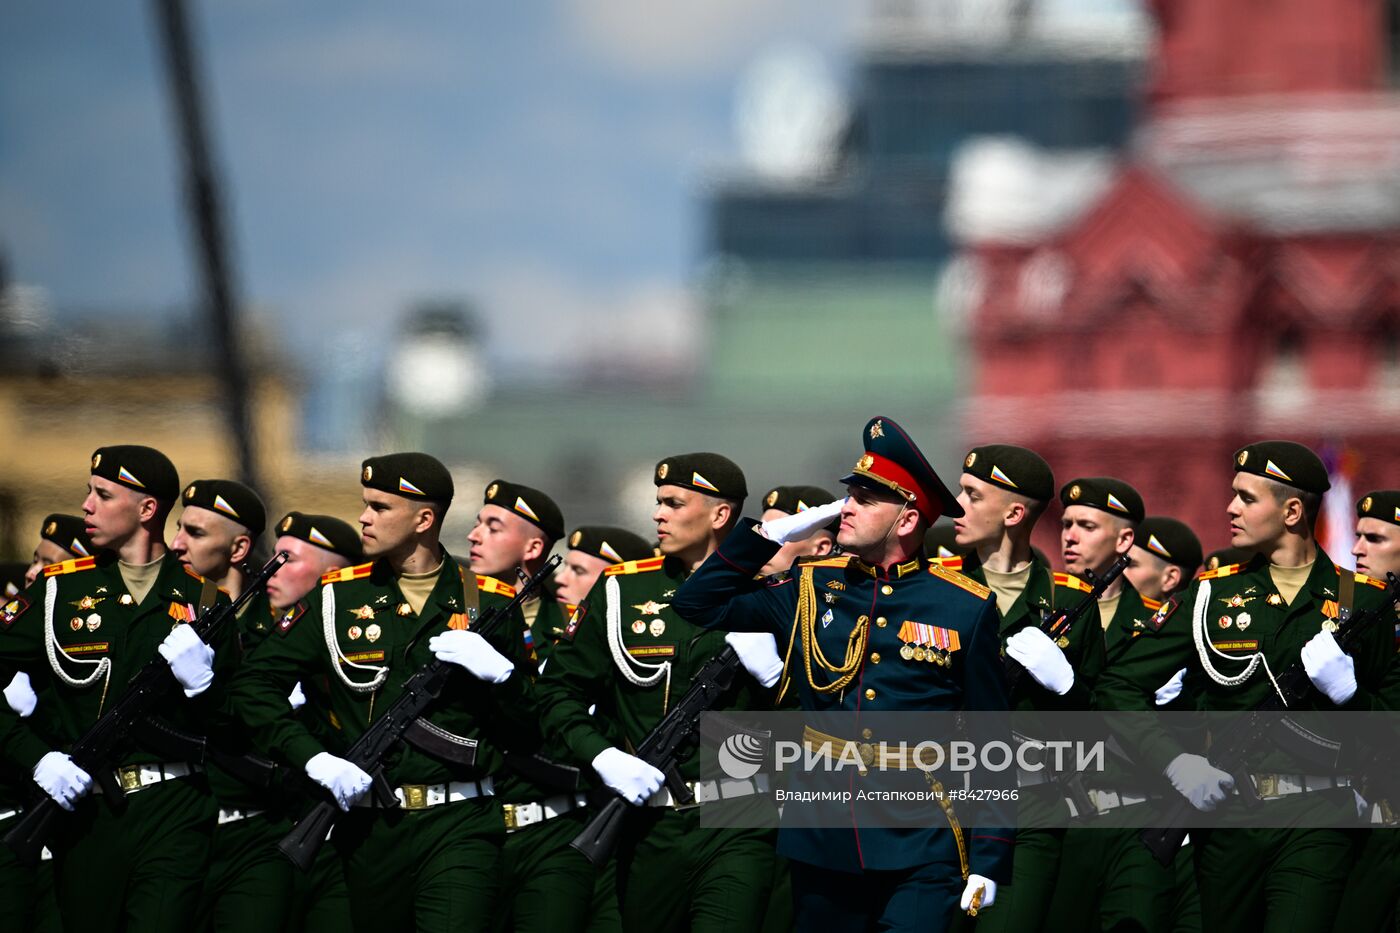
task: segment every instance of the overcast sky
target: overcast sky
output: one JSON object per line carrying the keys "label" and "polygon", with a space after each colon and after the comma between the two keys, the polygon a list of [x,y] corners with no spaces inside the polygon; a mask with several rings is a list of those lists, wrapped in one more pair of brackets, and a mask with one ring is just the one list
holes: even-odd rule
{"label": "overcast sky", "polygon": [[[212,103],[214,141],[227,191],[241,289],[246,300],[268,313],[304,353],[313,354],[327,329],[388,328],[409,301],[425,296],[472,296],[481,302],[496,350],[534,342],[549,324],[567,317],[654,320],[658,311],[685,307],[699,249],[702,170],[735,158],[731,115],[742,70],[775,42],[802,39],[843,68],[863,5],[845,0],[565,0],[517,3],[205,0],[190,3]],[[0,243],[15,281],[45,287],[59,310],[167,308],[190,302],[192,278],[166,90],[150,5],[136,0],[21,0],[8,4],[0,34]]]}

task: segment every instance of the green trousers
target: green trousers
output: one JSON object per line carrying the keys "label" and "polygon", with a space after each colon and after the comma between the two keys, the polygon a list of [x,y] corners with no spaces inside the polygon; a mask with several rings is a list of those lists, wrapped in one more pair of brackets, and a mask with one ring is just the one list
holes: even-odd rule
{"label": "green trousers", "polygon": [[591,862],[568,844],[583,828],[591,811],[584,808],[508,833],[503,849],[501,879],[503,894],[501,907],[496,912],[496,930],[500,933],[511,930],[521,933],[584,933],[589,926],[597,874]]}
{"label": "green trousers", "polygon": [[505,831],[499,803],[490,796],[413,811],[355,808],[340,821],[330,838],[343,861],[353,928],[360,933],[395,933],[419,930],[441,933],[489,933],[499,898],[499,870]]}
{"label": "green trousers", "polygon": [[1070,814],[1061,792],[1054,784],[1044,784],[1020,789],[1018,797],[1017,815],[1018,825],[1013,852],[1011,883],[999,886],[995,904],[977,917],[977,928],[980,932],[1009,933],[1038,930],[1050,907],[1060,872],[1062,853],[1067,830],[1051,827],[1064,825]]}
{"label": "green trousers", "polygon": [[612,856],[596,873],[587,933],[621,933],[622,927],[617,888],[617,859]]}
{"label": "green trousers", "polygon": [[209,861],[216,810],[201,776],[169,780],[128,795],[126,812],[116,815],[99,796],[82,800],[74,814],[68,815],[55,851],[55,892],[65,929],[93,933],[127,930],[143,933],[185,933],[193,927]]}
{"label": "green trousers", "polygon": [[213,835],[211,864],[202,895],[198,929],[233,932],[253,928],[271,933],[290,928],[295,867],[276,850],[276,844],[291,828],[291,822],[277,814],[264,813],[238,821],[216,825]]}
{"label": "green trousers", "polygon": [[1397,929],[1397,904],[1400,900],[1400,829],[1379,828],[1365,831],[1354,868],[1347,880],[1344,896],[1333,929],[1339,933],[1391,933]]}
{"label": "green trousers", "polygon": [[351,929],[350,908],[343,863],[331,846],[322,846],[310,870],[304,874],[294,870],[294,900],[292,929],[308,933],[342,933]]}
{"label": "green trousers", "polygon": [[[1065,836],[1060,874],[1044,929],[1082,930],[1091,933],[1106,931],[1121,933],[1172,933],[1175,916],[1173,912],[1177,897],[1177,865],[1161,866],[1139,840],[1139,828],[1096,826],[1068,830]],[[1110,811],[1098,820],[1116,816],[1118,811]]]}
{"label": "green trousers", "polygon": [[[633,813],[618,855],[619,900],[624,931],[691,931],[695,933],[760,933],[774,880],[776,831],[772,830],[707,828],[701,825],[700,806],[686,809],[642,808]],[[728,806],[729,801],[705,806]]]}
{"label": "green trousers", "polygon": [[1204,933],[1310,933],[1332,929],[1359,841],[1357,830],[1321,829],[1230,829],[1192,830]]}
{"label": "green trousers", "polygon": [[[8,847],[0,845],[0,930],[31,931],[38,933],[56,933],[60,928],[54,892],[53,860],[43,860],[36,866],[29,866],[20,862]],[[11,830],[18,816],[0,821],[0,837]]]}

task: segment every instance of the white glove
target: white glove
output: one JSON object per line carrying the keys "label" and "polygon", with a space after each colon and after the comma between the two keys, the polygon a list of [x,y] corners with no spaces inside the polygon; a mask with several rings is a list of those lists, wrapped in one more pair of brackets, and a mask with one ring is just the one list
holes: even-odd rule
{"label": "white glove", "polygon": [[349,761],[322,751],[307,761],[305,768],[308,777],[329,790],[342,810],[348,812],[351,806],[367,792],[372,782],[370,775]]}
{"label": "white glove", "polygon": [[33,772],[33,779],[43,790],[63,808],[70,811],[74,809],[74,801],[88,793],[92,782],[90,775],[72,762],[70,756],[58,751],[51,751],[43,756],[36,765]]}
{"label": "white glove", "polygon": [[37,705],[37,696],[32,688],[30,680],[27,674],[21,671],[16,673],[7,687],[3,691],[5,700],[11,709],[21,717],[25,718],[32,715]]}
{"label": "white glove", "polygon": [[1172,760],[1165,770],[1165,775],[1175,788],[1198,810],[1209,812],[1219,805],[1234,788],[1234,778],[1228,773],[1215,768],[1204,756],[1182,753]]}
{"label": "white glove", "polygon": [[777,683],[783,672],[783,662],[777,651],[775,638],[770,634],[762,632],[730,632],[725,637],[725,641],[734,648],[746,670],[765,687],[771,687]]}
{"label": "white glove", "polygon": [[1162,706],[1169,704],[1179,696],[1183,689],[1186,668],[1181,668],[1170,679],[1158,688],[1155,693],[1155,705]]}
{"label": "white glove", "polygon": [[1323,631],[1312,637],[1303,647],[1301,657],[1306,672],[1313,684],[1335,704],[1341,706],[1350,700],[1357,691],[1353,659],[1339,648],[1333,633]]}
{"label": "white glove", "polygon": [[495,649],[479,633],[462,630],[450,630],[431,637],[428,645],[438,659],[459,665],[478,679],[492,683],[501,683],[508,679],[514,668],[513,663]]}
{"label": "white glove", "polygon": [[760,527],[765,537],[779,545],[805,539],[829,523],[840,514],[845,498],[820,506],[811,508],[761,523]]}
{"label": "white glove", "polygon": [[1041,630],[1033,626],[1028,626],[1010,637],[1006,643],[1006,654],[1021,664],[1037,682],[1047,689],[1059,695],[1065,695],[1073,685],[1075,676],[1073,669],[1059,647]]}
{"label": "white glove", "polygon": [[301,682],[297,682],[288,696],[288,700],[290,707],[294,710],[299,709],[306,704],[306,697],[303,690]]}
{"label": "white glove", "polygon": [[607,786],[614,790],[631,804],[639,806],[660,789],[665,781],[663,773],[646,762],[615,747],[610,747],[599,753],[592,761],[592,766]]}
{"label": "white glove", "polygon": [[980,887],[983,892],[979,905],[979,909],[991,906],[995,900],[997,888],[997,882],[983,876],[973,873],[968,876],[965,887],[960,899],[960,909],[967,911],[970,907],[975,894]]}
{"label": "white glove", "polygon": [[195,697],[209,688],[214,678],[213,667],[214,651],[186,623],[175,626],[158,647],[159,652],[166,660],[187,697]]}

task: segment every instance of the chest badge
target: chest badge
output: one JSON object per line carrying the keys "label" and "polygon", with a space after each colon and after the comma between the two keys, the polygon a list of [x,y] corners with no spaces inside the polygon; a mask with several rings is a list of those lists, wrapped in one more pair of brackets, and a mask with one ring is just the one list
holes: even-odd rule
{"label": "chest badge", "polygon": [[407,603],[402,603],[397,606],[395,611],[400,617],[411,615],[412,613],[412,607]]}
{"label": "chest badge", "polygon": [[829,605],[834,605],[837,601],[838,597],[833,593],[828,592],[823,594],[824,601]]}
{"label": "chest badge", "polygon": [[363,631],[359,625],[351,625],[347,631],[347,637],[351,640],[356,640],[360,638],[363,633]]}
{"label": "chest badge", "polygon": [[365,628],[365,638],[372,643],[378,640],[382,634],[382,630],[378,624],[372,624]]}
{"label": "chest badge", "polygon": [[92,613],[85,619],[86,628],[90,631],[95,631],[101,626],[101,616],[96,613]]}
{"label": "chest badge", "polygon": [[820,617],[820,622],[824,629],[826,627],[833,621],[834,615],[833,610],[829,609]]}
{"label": "chest badge", "polygon": [[633,605],[632,607],[640,612],[644,615],[659,615],[661,611],[669,607],[670,603],[660,603],[649,599],[646,603]]}
{"label": "chest badge", "polygon": [[70,602],[70,604],[81,610],[92,610],[98,603],[102,602],[105,597],[95,597],[91,595],[85,595],[79,600]]}
{"label": "chest badge", "polygon": [[368,620],[374,618],[374,610],[370,605],[366,604],[353,610],[354,618],[361,620]]}
{"label": "chest badge", "polygon": [[1268,605],[1274,607],[1280,607],[1284,605],[1284,601],[1281,595],[1277,593],[1270,593],[1265,600]]}
{"label": "chest badge", "polygon": [[825,585],[830,589],[838,591],[842,591],[846,589],[846,585],[844,581],[836,580],[829,580]]}
{"label": "chest badge", "polygon": [[1227,615],[1222,615],[1217,621],[1218,626],[1223,629],[1229,628],[1232,623],[1231,618]]}
{"label": "chest badge", "polygon": [[646,632],[647,626],[644,620],[638,619],[631,624],[631,631],[638,636]]}
{"label": "chest badge", "polygon": [[84,626],[84,621],[82,618],[74,616],[70,621],[70,627],[73,632],[81,631]]}
{"label": "chest badge", "polygon": [[666,626],[664,620],[658,618],[651,621],[649,628],[650,633],[655,637],[659,637],[665,632]]}
{"label": "chest badge", "polygon": [[1338,626],[1335,620],[1331,619],[1326,619],[1321,626],[1321,630],[1330,634],[1335,634],[1338,630]]}
{"label": "chest badge", "polygon": [[1247,612],[1241,612],[1235,619],[1235,625],[1240,631],[1244,631],[1250,624],[1252,620],[1250,614]]}
{"label": "chest badge", "polygon": [[677,591],[673,588],[665,591],[661,594],[663,599],[673,598]]}
{"label": "chest badge", "polygon": [[134,604],[134,599],[129,593],[122,593],[118,598],[119,605],[128,607]]}

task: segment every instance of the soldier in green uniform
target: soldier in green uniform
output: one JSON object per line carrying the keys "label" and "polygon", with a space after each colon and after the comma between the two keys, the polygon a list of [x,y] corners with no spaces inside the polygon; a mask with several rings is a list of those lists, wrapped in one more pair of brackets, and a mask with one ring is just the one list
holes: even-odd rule
{"label": "soldier in green uniform", "polygon": [[[1266,670],[1279,674],[1301,658],[1318,691],[1294,710],[1356,708],[1375,689],[1391,652],[1391,633],[1376,630],[1349,656],[1342,653],[1328,630],[1343,608],[1359,612],[1378,605],[1382,589],[1370,577],[1339,570],[1316,543],[1313,530],[1329,478],[1319,458],[1304,446],[1288,441],[1263,441],[1238,450],[1228,509],[1233,545],[1252,552],[1251,561],[1203,573],[1180,598],[1165,603],[1144,635],[1133,638],[1099,683],[1102,707],[1116,709],[1152,709],[1156,700],[1141,684],[1168,681],[1177,669],[1185,667],[1183,702],[1205,711],[1241,711],[1254,708],[1274,690]],[[1203,930],[1330,930],[1354,859],[1355,830],[1319,828],[1288,829],[1214,828],[1192,830]],[[1355,794],[1347,777],[1321,776],[1299,751],[1276,748],[1249,763],[1248,777],[1276,826],[1306,812],[1312,820],[1331,813],[1336,827],[1355,817]],[[1163,727],[1149,722],[1118,737],[1142,767],[1161,774],[1200,811],[1218,810],[1223,825],[1233,822],[1240,806],[1227,801],[1236,781]]]}
{"label": "soldier in green uniform", "polygon": [[[554,648],[540,682],[545,734],[591,766],[603,783],[643,810],[630,814],[629,832],[617,855],[620,904],[624,930],[756,930],[768,900],[774,867],[771,830],[723,830],[701,827],[700,809],[763,805],[767,781],[697,782],[699,764],[693,756],[681,765],[681,776],[689,783],[698,805],[678,805],[657,769],[624,750],[638,746],[664,716],[671,700],[685,694],[695,673],[729,641],[748,670],[719,704],[720,709],[761,709],[771,706],[770,691],[782,668],[772,636],[709,634],[686,621],[671,608],[679,587],[734,529],[747,491],[742,471],[728,459],[714,453],[692,453],[665,458],[656,465],[657,507],[654,516],[663,556],[609,567],[569,623],[563,638]],[[620,737],[608,724],[620,725]]]}
{"label": "soldier in green uniform", "polygon": [[[234,685],[232,703],[264,750],[322,785],[346,812],[330,839],[343,861],[355,928],[380,932],[410,929],[489,930],[498,895],[498,865],[504,830],[492,791],[504,744],[527,731],[528,675],[520,646],[518,615],[486,637],[470,630],[479,610],[514,593],[507,584],[462,570],[439,543],[439,531],[453,494],[452,479],[443,464],[423,453],[400,453],[367,459],[360,472],[365,509],[360,518],[364,551],[372,562],[329,573],[307,597],[305,612],[284,615],[272,633],[251,652]],[[465,669],[449,681],[428,719],[441,730],[479,742],[473,762],[440,760],[407,744],[387,760],[387,781],[394,787],[399,806],[383,809],[367,794],[371,776],[340,756],[399,694],[403,681],[435,657]],[[329,708],[321,711],[337,728],[334,736],[321,735],[291,710],[287,697],[297,683],[306,684],[326,676]]]}
{"label": "soldier in green uniform", "polygon": [[5,707],[0,709],[0,747],[8,761],[27,770],[42,790],[72,813],[53,843],[57,898],[65,928],[88,931],[128,929],[185,931],[191,927],[207,862],[215,810],[204,779],[189,762],[166,760],[133,737],[113,756],[114,782],[128,793],[127,806],[121,814],[91,792],[94,780],[63,752],[100,714],[136,672],[160,652],[180,685],[160,714],[176,728],[202,735],[215,728],[237,653],[231,626],[208,646],[185,623],[225,599],[213,584],[183,567],[165,545],[162,528],[180,490],[176,469],[164,455],[146,446],[99,447],[92,457],[88,496],[83,502],[84,523],[99,554],[46,567],[43,576],[0,615],[0,668],[49,676],[40,701],[49,730],[35,728]]}
{"label": "soldier in green uniform", "polygon": [[[1393,754],[1384,754],[1379,759],[1382,764],[1369,766],[1363,794],[1371,808],[1368,818],[1372,826],[1361,846],[1354,869],[1350,874],[1333,929],[1339,933],[1393,931],[1397,929],[1397,905],[1400,901],[1400,805],[1400,791],[1395,782],[1399,764]],[[1356,504],[1355,542],[1352,549],[1357,571],[1375,579],[1384,579],[1388,573],[1400,574],[1400,490],[1378,490],[1365,494]],[[1400,653],[1392,655],[1386,676],[1374,699],[1364,701],[1368,709],[1400,710]],[[1400,634],[1400,618],[1395,631]]]}
{"label": "soldier in green uniform", "polygon": [[[1052,469],[1038,454],[1026,448],[997,444],[975,447],[965,456],[958,500],[964,514],[954,519],[954,546],[967,556],[939,559],[940,565],[962,572],[993,591],[1000,617],[999,638],[1005,654],[1026,657],[1030,676],[1021,678],[1009,695],[1025,739],[1057,739],[1047,723],[1044,734],[1031,734],[1036,712],[1089,708],[1092,686],[1103,666],[1103,642],[1094,626],[1077,626],[1054,643],[1040,631],[1041,613],[1071,607],[1084,598],[1088,585],[1070,574],[1054,573],[1034,556],[1029,542],[1035,526],[1055,492]],[[1070,811],[1063,789],[1049,770],[1019,771],[1018,826],[1010,884],[999,893],[997,907],[978,920],[978,929],[1019,930],[1037,927],[1047,910],[1055,884]]]}
{"label": "soldier in green uniform", "polygon": [[[811,508],[831,502],[835,498],[830,492],[815,486],[777,486],[767,492],[763,499],[764,507],[760,520],[765,522],[806,511]],[[807,538],[785,544],[768,564],[761,568],[761,574],[765,576],[788,571],[799,558],[822,557],[832,553],[835,548],[835,540],[839,525],[839,517],[833,520],[815,531]]]}
{"label": "soldier in green uniform", "polygon": [[[555,595],[566,621],[585,599],[597,580],[608,567],[627,562],[644,560],[655,556],[652,547],[640,536],[617,526],[587,525],[575,528],[569,535],[567,552],[555,576]],[[541,633],[551,642],[564,634],[562,630]]]}
{"label": "soldier in green uniform", "polygon": [[[6,847],[0,846],[0,929],[51,931],[58,930],[59,920],[54,895],[51,865],[52,854],[45,848],[40,866],[25,865]],[[40,526],[39,540],[24,579],[25,587],[31,586],[47,566],[93,555],[94,549],[81,517],[56,513],[46,516]],[[0,762],[0,835],[7,833],[23,809],[31,782],[27,772]],[[4,690],[5,701],[16,714],[24,719],[33,715],[39,700],[28,673],[18,671]],[[16,602],[3,608],[9,614],[17,611],[20,603]],[[7,595],[5,603],[10,603],[20,591]],[[47,681],[40,676],[40,687]]]}
{"label": "soldier in green uniform", "polygon": [[[266,508],[257,493],[236,481],[224,479],[195,480],[186,486],[181,497],[182,511],[177,521],[178,530],[171,543],[171,550],[183,565],[212,580],[233,599],[243,592],[247,576],[245,568],[266,525]],[[268,607],[265,594],[259,594],[242,614],[243,619],[266,616]]]}
{"label": "soldier in green uniform", "polygon": [[[889,418],[873,418],[863,430],[864,452],[846,478],[848,498],[764,526],[745,521],[675,596],[676,607],[686,618],[712,628],[774,632],[789,649],[785,674],[796,687],[801,709],[849,727],[849,735],[833,736],[808,726],[809,748],[832,748],[877,738],[860,716],[886,710],[1007,709],[1005,677],[998,651],[996,608],[987,587],[923,559],[924,532],[942,513],[958,517],[963,511],[908,435]],[[945,931],[960,908],[995,908],[998,884],[1009,880],[1012,834],[1009,829],[963,829],[946,799],[932,804],[921,825],[893,828],[862,825],[854,813],[845,827],[795,825],[791,802],[784,811],[779,850],[791,861],[797,929]],[[800,539],[834,516],[839,513],[842,556],[800,563],[798,574],[758,589],[749,585],[753,575],[787,540]],[[792,779],[837,781],[854,792],[857,776],[826,777],[803,771]],[[922,774],[904,779],[930,790]],[[914,770],[905,760],[895,771]]]}
{"label": "soldier in green uniform", "polygon": [[[363,562],[363,552],[358,531],[347,523],[332,516],[291,511],[277,523],[274,552],[285,552],[289,557],[268,582],[266,590],[271,609],[268,625],[274,628],[290,619],[294,622],[307,610],[305,599],[324,575]],[[338,933],[351,927],[349,905],[342,864],[331,846],[322,846],[310,871],[304,874],[293,872],[291,909],[285,928],[313,933]],[[335,731],[327,715],[329,688],[324,677],[294,688],[288,700],[315,734],[323,736],[326,743],[333,743]],[[292,820],[306,807],[282,802],[280,816],[262,828],[274,846],[292,828]],[[261,640],[262,628],[254,624],[253,644]],[[309,708],[305,708],[307,690],[317,699]]]}
{"label": "soldier in green uniform", "polygon": [[1123,575],[1140,594],[1152,600],[1161,602],[1190,585],[1202,564],[1202,548],[1198,538],[1188,526],[1178,520],[1163,516],[1146,516],[1137,526],[1133,545],[1129,552],[1130,563]]}

